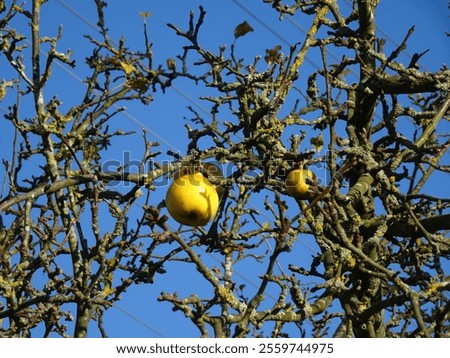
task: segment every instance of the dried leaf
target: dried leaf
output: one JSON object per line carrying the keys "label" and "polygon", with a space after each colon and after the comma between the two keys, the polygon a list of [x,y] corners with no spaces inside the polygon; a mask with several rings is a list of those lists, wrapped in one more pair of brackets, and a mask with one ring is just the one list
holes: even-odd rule
{"label": "dried leaf", "polygon": [[176,68],[176,61],[173,59],[170,58],[166,60],[168,69],[171,70],[175,70]]}
{"label": "dried leaf", "polygon": [[317,153],[320,152],[323,147],[324,143],[324,139],[322,133],[321,133],[316,137],[312,137],[310,140],[310,142],[314,149]]}
{"label": "dried leaf", "polygon": [[147,12],[140,12],[139,14],[141,17],[145,19],[151,16],[152,14],[153,13],[149,11]]}
{"label": "dried leaf", "polygon": [[143,92],[147,91],[149,85],[149,81],[142,77],[138,77],[136,78],[132,78],[128,79],[127,84],[128,87],[132,88],[141,92]]}
{"label": "dried leaf", "polygon": [[254,31],[254,29],[245,21],[244,21],[236,27],[234,31],[234,35],[235,39],[236,39],[245,35],[250,32]]}
{"label": "dried leaf", "polygon": [[266,55],[264,58],[267,64],[270,65],[273,63],[275,63],[278,56],[279,50],[280,52],[281,47],[279,44],[271,49],[266,49]]}

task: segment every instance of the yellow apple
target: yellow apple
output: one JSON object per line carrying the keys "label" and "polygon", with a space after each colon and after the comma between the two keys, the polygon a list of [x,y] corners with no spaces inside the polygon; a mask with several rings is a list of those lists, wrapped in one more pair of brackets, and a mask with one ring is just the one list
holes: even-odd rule
{"label": "yellow apple", "polygon": [[295,169],[289,172],[285,180],[285,187],[288,194],[298,199],[307,199],[311,197],[311,195],[308,191],[310,185],[306,181],[307,178],[312,179],[316,179],[314,173],[307,169],[299,168],[301,169]]}
{"label": "yellow apple", "polygon": [[[219,203],[219,196],[216,187],[199,171],[190,168],[186,170],[180,170],[176,176],[166,195],[166,206],[171,216],[179,223],[190,226],[204,226],[214,217],[218,209]],[[209,174],[212,169],[205,168]]]}

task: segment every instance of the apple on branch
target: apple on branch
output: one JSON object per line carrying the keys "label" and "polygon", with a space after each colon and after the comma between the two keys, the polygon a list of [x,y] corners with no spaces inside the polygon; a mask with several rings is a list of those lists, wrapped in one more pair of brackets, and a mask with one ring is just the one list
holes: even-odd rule
{"label": "apple on branch", "polygon": [[285,187],[288,194],[298,199],[304,200],[305,199],[310,199],[312,194],[309,190],[310,186],[310,182],[316,179],[315,173],[307,169],[299,168],[290,171],[287,176],[285,180]]}
{"label": "apple on branch", "polygon": [[214,185],[208,180],[207,175],[216,178],[222,178],[222,172],[218,167],[211,163],[204,163],[203,168],[206,173],[206,177],[201,170],[196,170],[190,167],[181,169],[175,176],[175,178],[168,190],[166,196],[166,205],[170,214],[175,220],[181,224],[191,226],[203,226],[213,219],[218,209],[220,198],[224,190],[219,186]]}

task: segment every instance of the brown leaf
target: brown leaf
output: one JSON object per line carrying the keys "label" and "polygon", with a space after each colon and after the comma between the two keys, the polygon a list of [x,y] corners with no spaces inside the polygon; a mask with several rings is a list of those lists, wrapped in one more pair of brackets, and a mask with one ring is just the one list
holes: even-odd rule
{"label": "brown leaf", "polygon": [[236,39],[247,34],[248,33],[254,31],[254,29],[245,21],[244,21],[236,27],[234,31],[234,35],[235,39]]}
{"label": "brown leaf", "polygon": [[282,46],[278,45],[271,49],[266,49],[266,55],[264,58],[267,64],[270,65],[275,62],[278,56],[279,50],[282,48],[280,47]]}
{"label": "brown leaf", "polygon": [[310,140],[310,142],[314,149],[317,153],[320,152],[323,147],[324,143],[324,139],[322,133],[321,133],[316,137],[312,137]]}

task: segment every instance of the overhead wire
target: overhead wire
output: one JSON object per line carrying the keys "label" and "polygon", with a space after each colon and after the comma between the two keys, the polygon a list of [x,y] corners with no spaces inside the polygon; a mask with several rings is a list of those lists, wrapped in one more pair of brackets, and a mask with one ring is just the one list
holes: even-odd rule
{"label": "overhead wire", "polygon": [[123,313],[146,328],[154,333],[158,336],[162,338],[170,338],[162,332],[151,325],[149,324],[138,316],[134,314],[128,310],[122,307],[116,303],[113,303],[112,306],[116,308]]}

